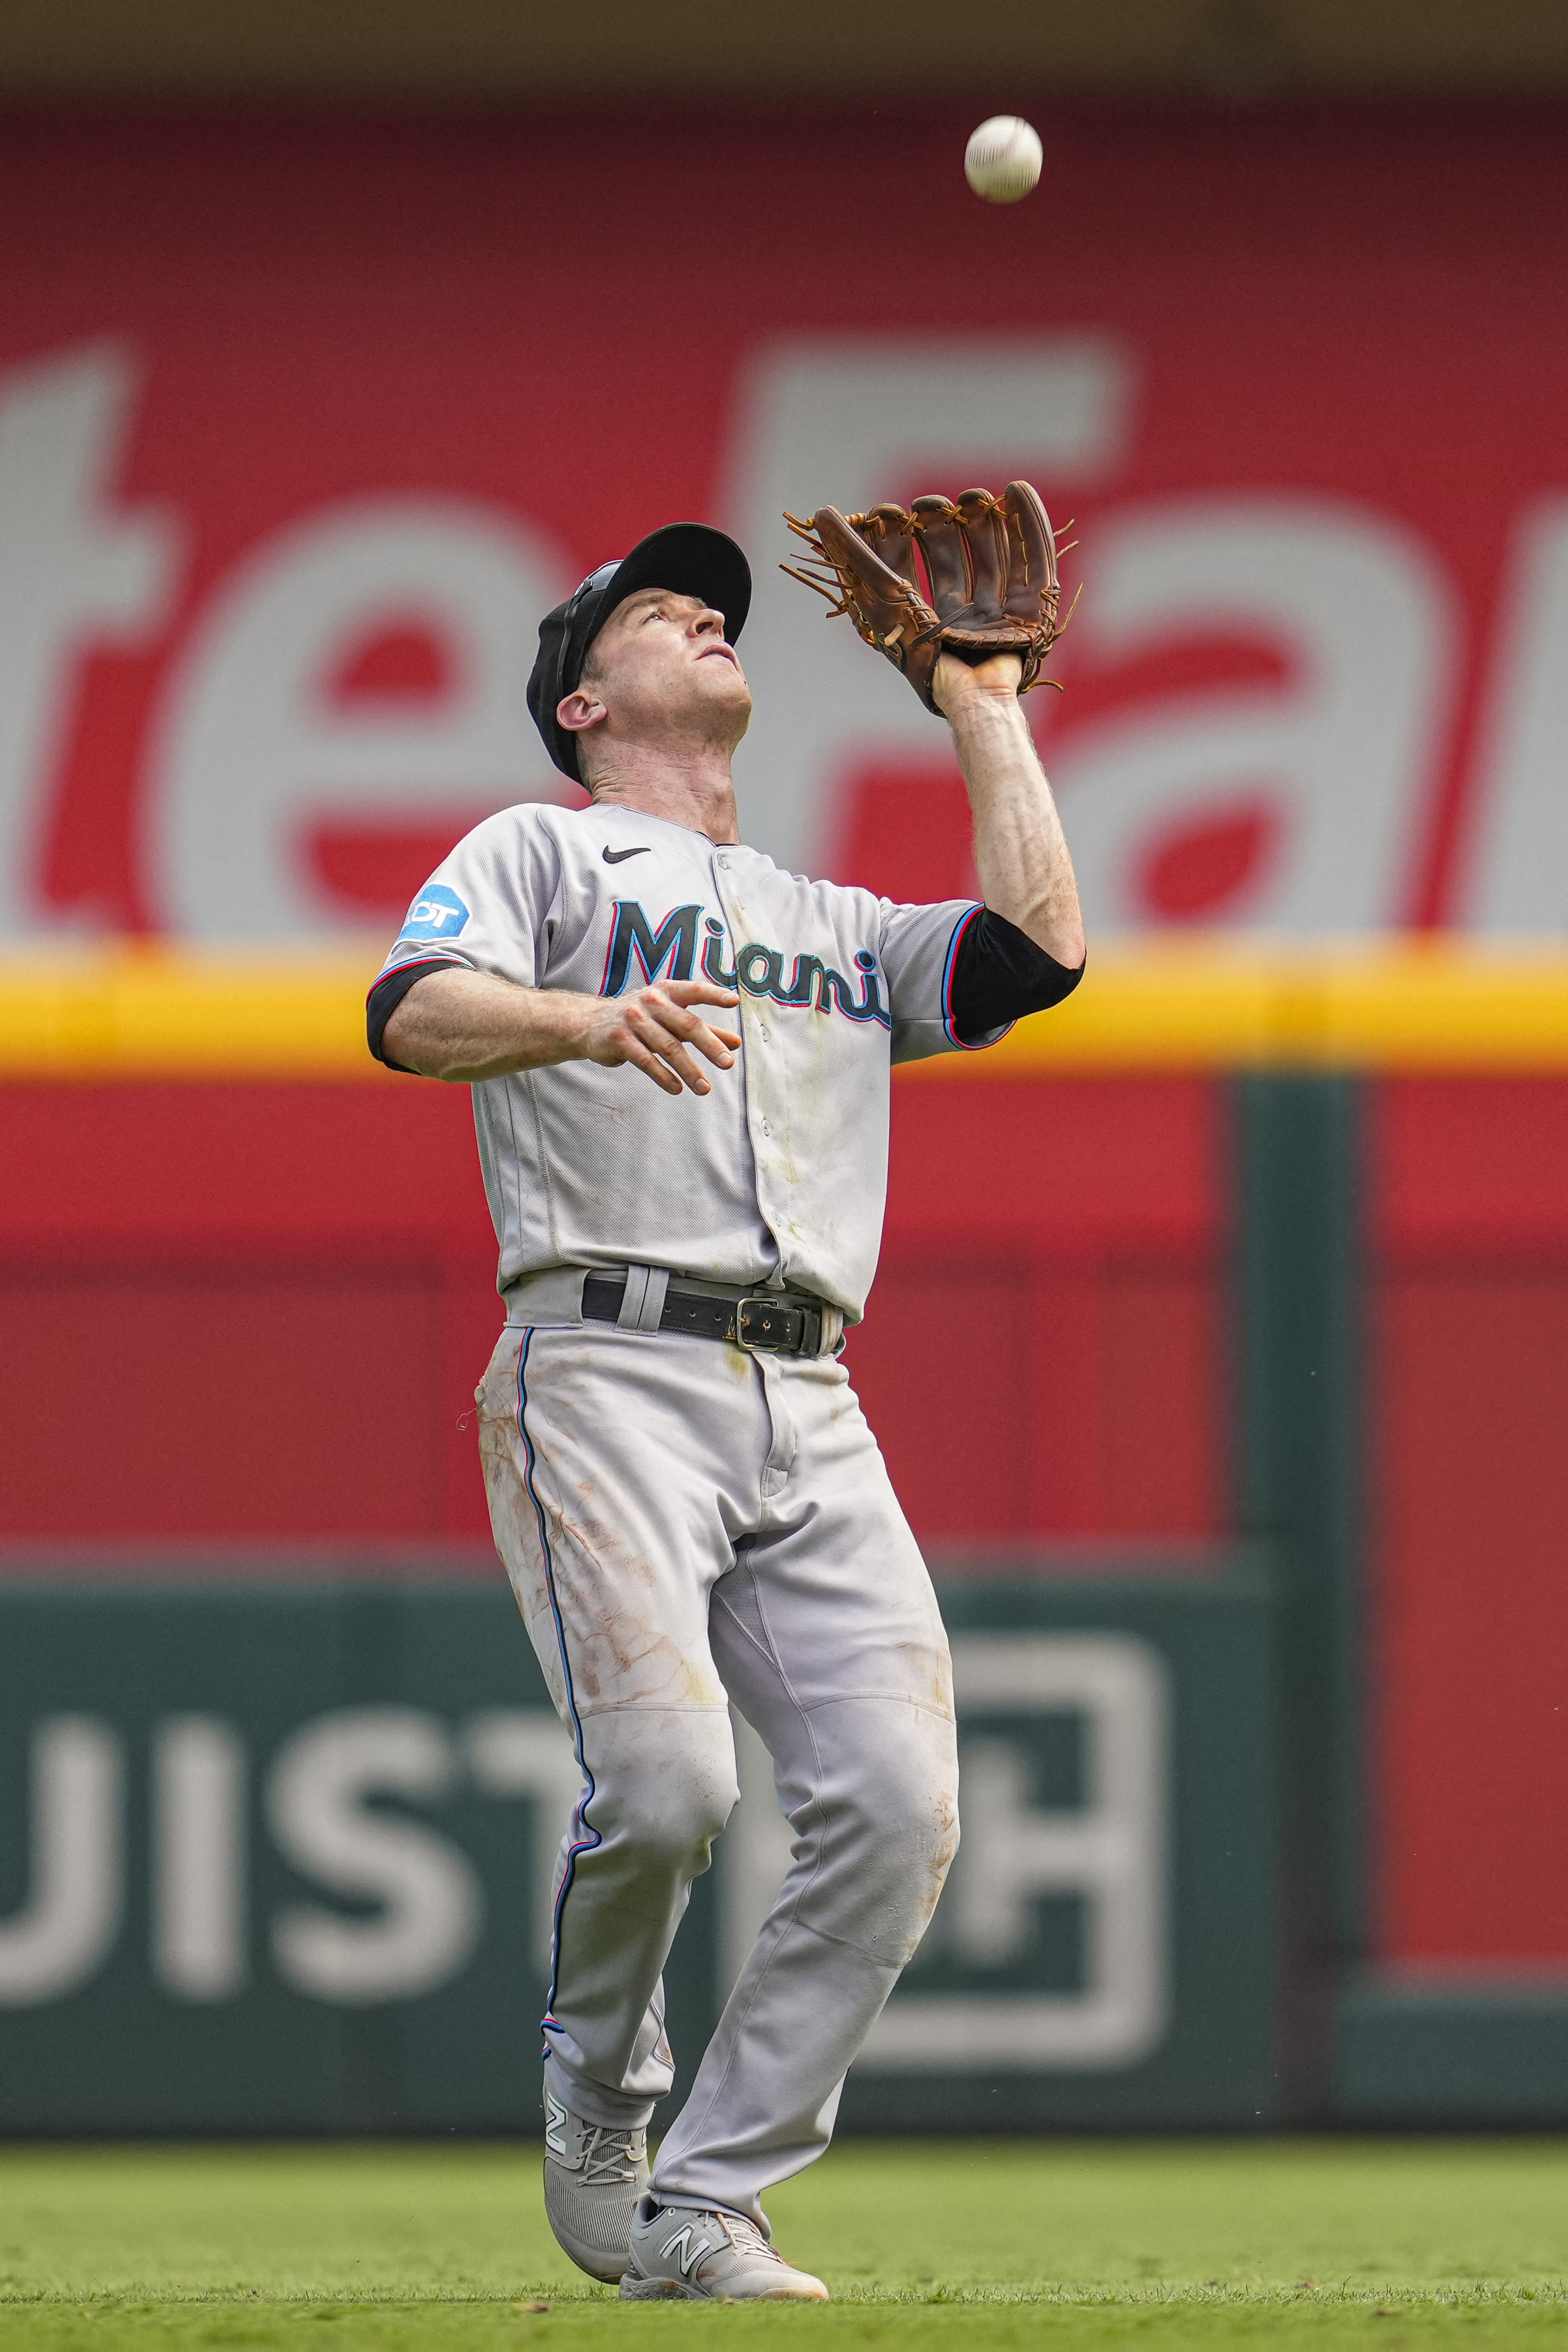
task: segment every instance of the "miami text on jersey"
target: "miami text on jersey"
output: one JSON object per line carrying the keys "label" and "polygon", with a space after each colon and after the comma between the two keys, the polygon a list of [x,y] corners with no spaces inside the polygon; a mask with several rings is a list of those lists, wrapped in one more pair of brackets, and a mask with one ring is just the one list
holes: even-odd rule
{"label": "miami text on jersey", "polygon": [[[655,930],[640,901],[617,899],[600,994],[616,997],[629,986],[659,978],[689,980],[696,961],[699,923],[705,927],[700,966],[705,975],[721,986],[735,987],[784,1006],[841,1013],[851,1020],[891,1027],[891,1017],[882,1001],[876,953],[864,949],[855,954],[856,980],[850,980],[813,954],[795,954],[788,986],[784,985],[784,952],[761,942],[749,942],[738,951],[732,969],[724,967],[724,927],[697,904],[673,908]],[[640,981],[633,982],[633,959],[640,969]]]}

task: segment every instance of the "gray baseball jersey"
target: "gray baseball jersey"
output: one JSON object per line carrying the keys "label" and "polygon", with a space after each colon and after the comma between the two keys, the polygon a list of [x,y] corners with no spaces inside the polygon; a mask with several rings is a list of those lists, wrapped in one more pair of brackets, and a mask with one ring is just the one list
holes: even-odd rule
{"label": "gray baseball jersey", "polygon": [[[781,1277],[859,1319],[876,1265],[885,1203],[891,1064],[963,1048],[953,1028],[950,991],[958,942],[978,909],[970,900],[900,906],[865,890],[793,877],[762,855],[624,808],[521,805],[487,819],[459,844],[420,893],[382,972],[447,960],[522,984],[616,997],[653,980],[705,976],[738,990],[742,1055],[704,1097],[666,1095],[638,1071],[575,1061],[483,1082],[473,1088],[481,1164],[500,1252],[499,1286],[557,1265],[645,1265],[746,1286]],[[998,1027],[963,1045],[985,1045],[1005,1033]]]}

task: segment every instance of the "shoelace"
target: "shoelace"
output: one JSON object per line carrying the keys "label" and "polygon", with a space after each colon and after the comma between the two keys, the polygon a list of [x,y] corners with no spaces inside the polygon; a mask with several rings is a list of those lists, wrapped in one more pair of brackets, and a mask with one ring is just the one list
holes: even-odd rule
{"label": "shoelace", "polygon": [[761,2257],[786,2268],[783,2258],[757,2227],[747,2219],[721,2213],[720,2219],[736,2252],[744,2255]]}
{"label": "shoelace", "polygon": [[639,2134],[595,2126],[584,2134],[582,2182],[585,2188],[625,2185],[637,2179]]}

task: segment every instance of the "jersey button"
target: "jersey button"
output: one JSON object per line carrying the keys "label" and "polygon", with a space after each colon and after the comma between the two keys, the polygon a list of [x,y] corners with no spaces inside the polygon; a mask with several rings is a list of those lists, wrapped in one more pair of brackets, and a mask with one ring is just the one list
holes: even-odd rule
{"label": "jersey button", "polygon": [[762,1131],[764,1136],[771,1137],[773,1132],[771,1124],[764,1118],[761,1123]]}
{"label": "jersey button", "polygon": [[759,1024],[759,1034],[762,1041],[768,1042],[771,1038],[771,1032],[765,1024]]}

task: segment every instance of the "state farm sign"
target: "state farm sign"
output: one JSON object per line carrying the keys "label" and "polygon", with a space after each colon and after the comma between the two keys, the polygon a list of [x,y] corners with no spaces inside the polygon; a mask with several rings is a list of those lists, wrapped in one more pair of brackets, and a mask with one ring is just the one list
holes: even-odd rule
{"label": "state farm sign", "polygon": [[[550,791],[549,771],[522,700],[527,646],[568,572],[560,551],[505,508],[451,496],[388,493],[318,506],[261,539],[207,598],[163,679],[145,727],[146,809],[154,905],[163,928],[200,938],[283,936],[326,931],[353,919],[356,892],[334,887],[333,845],[358,832],[393,835],[405,814],[436,842],[479,814]],[[9,620],[0,642],[0,905],[9,931],[37,928],[52,916],[39,886],[39,855],[85,651],[157,639],[174,604],[190,523],[177,513],[115,502],[111,470],[130,424],[137,372],[132,352],[103,345],[11,372],[0,382],[0,609]]]}
{"label": "state farm sign", "polygon": [[[474,250],[472,160],[460,132],[389,132],[345,157],[326,126],[102,134],[36,125],[0,167],[12,220],[49,226],[12,244],[0,360],[0,933],[12,939],[129,927],[218,941],[384,928],[458,832],[515,799],[575,797],[548,766],[521,700],[536,620],[588,568],[658,521],[696,513],[727,524],[752,553],[758,588],[744,649],[758,714],[739,763],[749,836],[790,865],[922,896],[967,887],[967,818],[945,734],[889,670],[776,570],[782,512],[1026,474],[1078,528],[1081,610],[1032,711],[1099,926],[1216,923],[1273,931],[1371,930],[1432,921],[1541,932],[1568,920],[1568,460],[1550,423],[1563,337],[1538,305],[1563,260],[1529,214],[1531,157],[1485,127],[1522,205],[1497,238],[1519,281],[1499,294],[1483,238],[1465,262],[1493,305],[1489,334],[1458,353],[1429,271],[1446,234],[1427,151],[1411,131],[1357,243],[1309,235],[1255,126],[1198,138],[1166,125],[1163,177],[1144,185],[1108,118],[1077,138],[1079,208],[1122,189],[1122,215],[1098,219],[1099,266],[1036,250],[1042,217],[997,225],[938,190],[930,237],[1007,289],[1001,332],[978,285],[935,327],[896,268],[901,226],[871,277],[821,210],[792,226],[808,290],[763,220],[766,172],[735,190],[733,300],[703,285],[702,214],[722,160],[634,125],[606,166],[601,212],[549,211],[547,134],[491,158],[506,223]],[[1183,304],[1156,299],[1148,266],[1171,235],[1161,192],[1225,224],[1226,251],[1185,249]],[[1361,195],[1350,132],[1290,131],[1350,210]],[[636,206],[651,173],[689,226],[648,248]],[[276,200],[287,163],[316,173],[310,224]],[[1331,289],[1339,332],[1325,348],[1319,312]]]}

